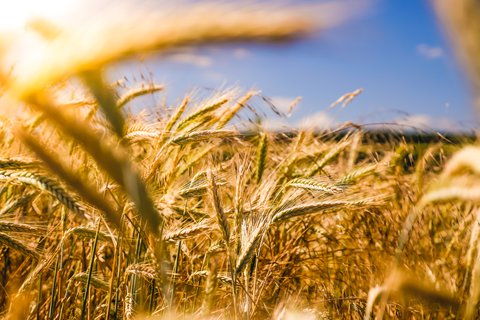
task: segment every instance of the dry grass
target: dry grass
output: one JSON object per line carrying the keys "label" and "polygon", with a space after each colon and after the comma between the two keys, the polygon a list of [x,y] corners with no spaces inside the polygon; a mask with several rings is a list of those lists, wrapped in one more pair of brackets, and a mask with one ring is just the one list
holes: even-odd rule
{"label": "dry grass", "polygon": [[[480,192],[478,186],[478,147],[469,147],[454,155],[463,146],[440,141],[431,145],[408,143],[401,137],[390,136],[382,143],[376,142],[359,126],[345,126],[333,132],[293,132],[286,134],[264,131],[257,123],[238,121],[237,117],[258,117],[255,108],[265,107],[255,91],[228,90],[204,99],[186,96],[178,106],[161,106],[150,116],[129,113],[124,106],[147,94],[160,94],[164,87],[153,83],[121,93],[103,79],[102,68],[133,53],[206,42],[289,38],[308,32],[315,23],[306,20],[301,11],[288,12],[261,6],[249,8],[197,5],[152,29],[155,15],[148,15],[135,30],[128,21],[112,22],[119,34],[109,48],[100,45],[90,26],[78,46],[74,31],[36,26],[50,44],[41,63],[21,72],[17,78],[2,77],[7,93],[28,106],[19,121],[1,127],[0,146],[4,153],[0,159],[0,315],[14,319],[180,319],[189,317],[251,319],[352,319],[389,318],[418,319],[478,317],[480,258],[478,215]],[[55,87],[71,75],[79,78],[86,96],[78,100],[59,104],[53,99]],[[343,96],[337,103],[349,103],[361,90]],[[111,28],[99,29],[105,37]],[[205,11],[213,19],[204,19]]]}

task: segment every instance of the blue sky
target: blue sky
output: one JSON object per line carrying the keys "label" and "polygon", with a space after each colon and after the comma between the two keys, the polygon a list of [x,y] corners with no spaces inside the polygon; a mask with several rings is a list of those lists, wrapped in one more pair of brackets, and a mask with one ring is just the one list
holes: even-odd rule
{"label": "blue sky", "polygon": [[[299,126],[306,123],[312,126],[336,125],[344,121],[352,121],[363,124],[393,121],[424,128],[455,130],[473,127],[475,118],[471,104],[467,81],[457,64],[436,20],[427,0],[338,0],[332,0],[335,4],[347,2],[350,7],[359,3],[370,3],[369,8],[340,26],[319,31],[307,38],[284,44],[258,44],[240,43],[180,51],[167,56],[149,55],[142,60],[134,59],[110,69],[110,75],[113,80],[126,76],[130,79],[140,78],[142,74],[151,74],[155,81],[166,85],[167,91],[158,97],[172,104],[193,90],[208,93],[215,89],[237,86],[246,90],[254,88],[260,90],[263,96],[269,97],[279,109],[284,109],[299,95],[302,99],[295,112],[287,121],[269,117],[267,123],[274,127],[284,124]],[[162,10],[162,5],[176,5],[193,0],[48,0],[49,6],[31,0],[10,3],[6,8],[17,9],[1,21],[20,27],[27,21],[28,12],[21,3],[27,4],[49,18],[61,18],[67,22],[77,19],[86,23],[100,19],[110,11],[115,12],[122,4],[129,3],[133,6],[130,10],[145,9]],[[365,89],[347,108],[326,109],[339,97],[358,88]],[[321,4],[322,0],[290,0],[290,5],[294,6],[299,3]],[[153,101],[139,100],[140,104],[151,105]]]}
{"label": "blue sky", "polygon": [[[287,44],[265,45],[238,44],[203,48],[193,52],[182,53],[165,59],[152,57],[140,62],[136,61],[114,72],[118,76],[122,74],[134,76],[142,72],[152,72],[156,80],[167,85],[170,101],[195,88],[215,88],[236,85],[246,89],[253,88],[261,90],[263,95],[270,97],[281,106],[301,95],[303,100],[288,122],[296,126],[307,118],[312,121],[319,115],[318,121],[331,120],[337,122],[349,120],[364,123],[371,123],[394,120],[401,123],[444,129],[471,127],[474,118],[467,83],[455,59],[427,1],[411,0],[377,0],[368,12],[341,26],[315,34],[308,38]],[[344,109],[324,110],[341,95],[361,87],[365,91]]]}

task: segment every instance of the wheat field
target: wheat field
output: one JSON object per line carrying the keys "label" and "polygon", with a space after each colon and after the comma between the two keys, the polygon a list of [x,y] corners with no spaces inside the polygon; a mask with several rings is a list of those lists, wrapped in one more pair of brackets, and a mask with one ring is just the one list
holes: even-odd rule
{"label": "wheat field", "polygon": [[[207,95],[186,94],[171,104],[161,103],[151,112],[131,112],[138,98],[162,95],[167,88],[161,84],[146,82],[133,86],[107,80],[105,74],[113,64],[140,53],[167,54],[172,48],[229,41],[287,41],[326,26],[309,16],[305,7],[286,10],[264,5],[248,7],[221,5],[192,4],[167,20],[162,28],[152,28],[159,17],[154,14],[107,22],[79,30],[58,28],[42,20],[31,26],[46,42],[46,50],[11,73],[3,66],[0,74],[1,92],[17,112],[0,120],[0,315],[7,319],[236,319],[477,319],[480,315],[480,217],[479,150],[476,136],[433,135],[424,142],[395,130],[375,132],[354,123],[346,123],[335,129],[321,131],[293,129],[285,133],[265,130],[258,108],[270,108],[281,117],[286,117],[258,92],[235,88],[215,91]],[[478,66],[478,56],[467,32],[475,32],[460,13],[453,14],[447,2],[436,7],[448,30],[464,34],[455,43],[467,66]],[[72,78],[76,80],[76,99],[62,99]],[[7,56],[10,39],[0,42],[0,57]],[[461,0],[463,6],[479,9],[475,1]],[[470,67],[473,87],[477,84],[477,69]],[[118,33],[106,46],[104,41],[114,29]],[[216,13],[208,21],[201,17],[214,9]]]}

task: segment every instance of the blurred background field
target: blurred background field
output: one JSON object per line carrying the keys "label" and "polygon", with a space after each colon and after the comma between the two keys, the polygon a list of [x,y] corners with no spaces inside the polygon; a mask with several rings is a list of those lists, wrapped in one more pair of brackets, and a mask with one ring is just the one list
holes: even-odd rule
{"label": "blurred background field", "polygon": [[247,2],[76,2],[48,0],[43,2],[23,1],[1,5],[3,15],[0,32],[1,129],[0,134],[0,313],[8,319],[178,319],[194,317],[209,319],[397,319],[478,318],[480,294],[479,208],[480,189],[475,111],[478,106],[480,4],[476,0],[416,2],[357,1]]}

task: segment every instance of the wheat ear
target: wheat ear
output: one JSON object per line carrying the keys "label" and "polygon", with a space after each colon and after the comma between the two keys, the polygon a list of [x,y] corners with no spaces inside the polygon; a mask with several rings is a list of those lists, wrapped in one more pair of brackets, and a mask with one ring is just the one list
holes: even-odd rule
{"label": "wheat ear", "polygon": [[219,120],[216,127],[218,129],[222,129],[240,110],[247,102],[249,100],[256,94],[256,92],[250,91],[237,102],[233,107],[229,108]]}
{"label": "wheat ear", "polygon": [[239,275],[245,268],[247,264],[251,259],[260,240],[264,231],[269,226],[262,227],[259,225],[254,230],[248,242],[242,245],[241,251],[236,260],[235,270],[235,274]]}
{"label": "wheat ear", "polygon": [[265,168],[266,161],[267,155],[268,143],[267,136],[265,133],[261,133],[257,148],[256,161],[255,180],[257,184],[259,183],[263,175]]}
{"label": "wheat ear", "polygon": [[203,131],[199,131],[183,134],[172,139],[172,142],[176,144],[183,144],[193,142],[218,138],[229,138],[238,136],[239,132],[231,130],[205,130]]}
{"label": "wheat ear", "polygon": [[[105,281],[100,279],[99,278],[94,276],[90,276],[89,283],[89,284],[97,289],[107,292],[108,292],[109,286],[108,282]],[[80,282],[86,285],[89,277],[89,274],[85,272],[81,272],[83,273],[78,273],[74,275],[69,279],[72,281],[76,281]]]}
{"label": "wheat ear", "polygon": [[141,276],[146,279],[150,279],[152,280],[157,278],[157,274],[154,266],[147,264],[131,264],[126,268],[125,273],[125,277],[127,277],[130,275],[137,275]]}
{"label": "wheat ear", "polygon": [[144,95],[161,91],[164,89],[164,85],[159,85],[151,84],[153,85],[143,86],[130,90],[124,94],[117,100],[116,104],[118,108],[121,108],[131,101],[136,98]]}
{"label": "wheat ear", "polygon": [[26,245],[20,241],[2,232],[0,232],[0,243],[1,243],[6,246],[18,251],[27,256],[32,258],[33,260],[38,261],[40,257],[40,254],[33,249]]}
{"label": "wheat ear", "polygon": [[323,192],[329,194],[333,194],[341,192],[344,190],[343,188],[335,185],[331,185],[320,182],[314,179],[302,178],[296,178],[294,179],[289,181],[287,185],[287,186],[309,190],[318,191]]}
{"label": "wheat ear", "polygon": [[14,222],[2,221],[0,219],[0,232],[11,232],[26,233],[34,235],[38,235],[42,234],[45,230],[42,228],[31,226],[27,224],[18,223]]}
{"label": "wheat ear", "polygon": [[139,175],[133,167],[129,160],[125,150],[120,147],[116,148],[101,142],[94,130],[86,123],[74,119],[62,112],[52,104],[48,97],[42,96],[36,96],[31,98],[32,105],[47,115],[49,119],[53,122],[63,131],[81,143],[86,151],[96,160],[97,164],[103,168],[115,181],[121,185],[135,204],[138,211],[147,221],[150,231],[157,235],[159,235],[162,218],[155,208],[143,182]]}
{"label": "wheat ear", "polygon": [[196,120],[207,115],[216,110],[228,102],[228,99],[221,99],[221,100],[214,103],[208,105],[200,109],[193,113],[183,120],[178,124],[177,129],[179,131],[185,128],[191,124],[195,122],[195,120]]}
{"label": "wheat ear", "polygon": [[228,222],[227,217],[222,207],[218,193],[217,185],[213,174],[211,170],[207,170],[207,179],[209,180],[210,186],[209,190],[213,205],[216,215],[218,224],[226,242],[229,243],[230,239],[230,228]]}
{"label": "wheat ear", "polygon": [[202,233],[203,233],[211,228],[208,225],[204,223],[199,223],[201,224],[194,225],[184,228],[180,228],[177,230],[170,232],[165,233],[164,237],[164,241],[169,242],[173,242],[190,238]]}
{"label": "wheat ear", "polygon": [[63,204],[69,209],[80,217],[86,219],[84,207],[64,190],[58,183],[51,179],[37,174],[26,171],[17,171],[13,172],[5,171],[0,171],[0,180],[15,180],[26,184],[31,185],[43,190],[47,191],[54,196]]}
{"label": "wheat ear", "polygon": [[341,208],[347,208],[379,205],[378,203],[368,199],[364,200],[351,201],[343,200],[336,200],[326,201],[310,204],[304,204],[291,207],[283,209],[274,214],[272,221],[274,222],[278,222],[299,216],[302,216],[319,212],[325,210],[329,210]]}
{"label": "wheat ear", "polygon": [[313,166],[307,174],[306,176],[309,177],[313,176],[321,170],[329,163],[341,152],[348,146],[350,145],[350,140],[349,142],[346,138],[345,140],[339,143],[338,143],[323,156],[321,160]]}
{"label": "wheat ear", "polygon": [[165,133],[166,133],[170,132],[178,121],[185,110],[189,102],[189,97],[185,97],[176,111],[170,118],[165,127],[163,131]]}
{"label": "wheat ear", "polygon": [[[75,235],[82,238],[89,239],[95,239],[95,238],[97,234],[97,230],[95,229],[83,226],[79,226],[68,229],[64,234],[63,239],[66,239],[68,236]],[[101,231],[98,231],[98,238],[99,240],[108,241],[112,241],[111,237],[107,234]]]}
{"label": "wheat ear", "polygon": [[17,170],[30,168],[35,167],[39,165],[38,161],[31,160],[27,161],[22,159],[12,159],[8,158],[10,159],[0,159],[0,169],[6,170],[9,169],[13,169]]}
{"label": "wheat ear", "polygon": [[105,213],[107,220],[118,228],[120,225],[120,220],[118,212],[96,189],[96,188],[90,185],[76,174],[66,167],[52,155],[48,153],[48,148],[42,145],[35,139],[25,131],[20,130],[19,135],[23,143],[38,156],[47,167],[53,172],[59,176],[81,195],[82,197],[92,205],[98,208]]}

